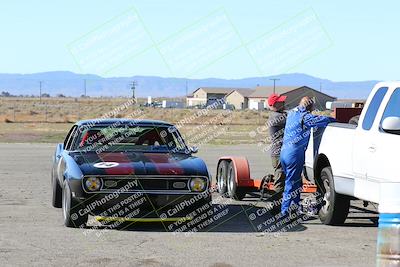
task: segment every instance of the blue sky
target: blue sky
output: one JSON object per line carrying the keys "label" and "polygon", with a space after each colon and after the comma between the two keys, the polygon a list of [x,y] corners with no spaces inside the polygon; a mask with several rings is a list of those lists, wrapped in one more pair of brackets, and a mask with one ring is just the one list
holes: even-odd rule
{"label": "blue sky", "polygon": [[[0,64],[0,73],[29,73],[62,70],[67,70],[80,73],[91,72],[90,69],[82,69],[74,60],[68,47],[73,41],[97,28],[105,22],[133,7],[140,16],[146,31],[155,43],[169,37],[183,28],[221,8],[231,21],[234,30],[244,42],[255,39],[264,33],[269,32],[303,10],[313,10],[318,17],[322,27],[330,37],[331,45],[326,49],[291,68],[288,72],[299,72],[337,81],[364,80],[398,80],[398,62],[400,58],[399,19],[400,1],[337,1],[315,0],[271,1],[253,0],[243,1],[221,0],[184,1],[170,0],[156,0],[116,1],[94,0],[80,1],[76,0],[62,1],[46,0],[36,1],[2,0],[0,6],[0,31],[1,35]],[[240,48],[210,64],[190,76],[196,78],[216,77],[221,78],[239,78],[266,75],[270,73],[259,72],[245,48]],[[144,75],[186,77],[187,73],[182,72],[178,69],[171,72],[165,61],[155,47],[151,48],[130,60],[123,61],[107,73],[94,73],[106,76],[121,76]]]}

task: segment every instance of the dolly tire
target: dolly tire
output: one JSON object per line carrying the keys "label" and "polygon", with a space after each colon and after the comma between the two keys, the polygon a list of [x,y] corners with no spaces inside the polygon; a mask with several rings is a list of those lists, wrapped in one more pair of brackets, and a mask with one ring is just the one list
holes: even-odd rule
{"label": "dolly tire", "polygon": [[236,173],[234,167],[233,162],[230,162],[228,166],[227,177],[227,188],[229,197],[235,200],[242,200],[245,196],[246,194],[247,193],[237,186],[236,177]]}
{"label": "dolly tire", "polygon": [[227,195],[227,181],[228,165],[230,163],[226,160],[221,160],[218,165],[217,172],[217,188],[219,193],[222,197],[226,197]]}

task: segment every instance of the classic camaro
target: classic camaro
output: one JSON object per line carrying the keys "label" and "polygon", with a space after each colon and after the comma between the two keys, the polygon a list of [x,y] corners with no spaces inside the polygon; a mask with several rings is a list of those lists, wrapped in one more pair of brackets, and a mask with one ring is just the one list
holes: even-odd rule
{"label": "classic camaro", "polygon": [[203,160],[191,155],[197,152],[197,148],[187,146],[177,128],[166,122],[151,120],[106,119],[108,120],[90,120],[80,121],[73,125],[63,143],[57,145],[53,160],[52,177],[52,206],[62,209],[64,224],[68,227],[84,227],[88,221],[88,215],[96,216],[98,220],[108,221],[129,220],[158,221],[174,221],[195,216],[193,212],[205,205],[209,205],[211,201],[210,186],[210,175]]}

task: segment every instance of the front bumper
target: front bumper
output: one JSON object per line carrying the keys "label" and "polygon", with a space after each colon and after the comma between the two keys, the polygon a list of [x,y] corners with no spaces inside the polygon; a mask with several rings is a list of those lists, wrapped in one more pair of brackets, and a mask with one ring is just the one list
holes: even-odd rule
{"label": "front bumper", "polygon": [[184,216],[211,201],[211,196],[209,188],[209,182],[207,189],[203,192],[180,192],[176,190],[144,190],[128,191],[108,190],[104,192],[89,193],[84,190],[82,184],[82,180],[70,180],[69,183],[73,198],[80,204],[79,213],[83,214],[98,215],[102,217],[124,217],[147,218],[157,218],[162,214],[166,214],[169,216]]}

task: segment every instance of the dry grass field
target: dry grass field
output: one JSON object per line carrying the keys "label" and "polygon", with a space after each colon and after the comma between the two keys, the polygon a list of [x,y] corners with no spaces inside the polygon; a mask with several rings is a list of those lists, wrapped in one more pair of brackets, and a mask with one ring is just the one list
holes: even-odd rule
{"label": "dry grass field", "polygon": [[[41,102],[38,98],[2,97],[0,101],[0,142],[43,142],[50,143],[62,141],[66,133],[75,121],[84,119],[103,118],[136,118],[164,120],[178,125],[180,130],[185,136],[189,143],[200,144],[223,144],[256,143],[266,138],[266,132],[255,136],[248,133],[256,131],[268,120],[268,111],[235,110],[235,111],[187,109],[171,109],[144,107],[132,104],[129,99],[115,98],[42,98]],[[139,103],[145,101],[140,98]]]}

